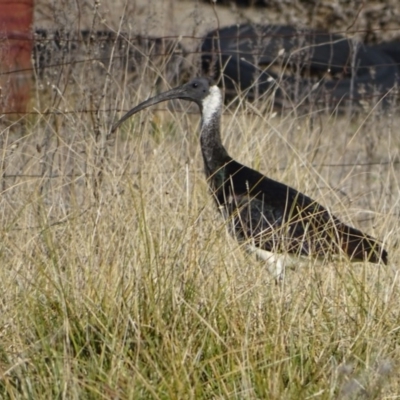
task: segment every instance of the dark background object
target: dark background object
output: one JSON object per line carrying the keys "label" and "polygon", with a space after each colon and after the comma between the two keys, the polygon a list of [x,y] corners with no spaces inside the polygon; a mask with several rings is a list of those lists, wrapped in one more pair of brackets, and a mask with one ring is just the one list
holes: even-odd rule
{"label": "dark background object", "polygon": [[210,32],[202,44],[202,66],[204,73],[210,75],[225,87],[228,100],[236,96],[238,92],[244,92],[249,100],[261,99],[266,95],[275,95],[275,106],[284,107],[295,104],[326,106],[330,108],[343,105],[368,101],[375,104],[391,89],[398,83],[398,70],[393,59],[387,54],[379,50],[348,39],[339,35],[317,30],[303,29],[281,25],[273,26],[269,25],[261,26],[247,24],[239,26],[231,26]]}
{"label": "dark background object", "polygon": [[35,32],[35,43],[33,57],[35,69],[38,77],[48,79],[60,74],[66,68],[78,68],[88,63],[95,66],[100,74],[105,74],[111,61],[113,70],[122,73],[126,70],[132,75],[141,74],[140,69],[149,60],[154,64],[165,64],[165,79],[176,84],[177,74],[182,68],[183,59],[182,55],[183,49],[176,39],[162,38],[148,38],[137,35],[133,36],[123,32],[118,34],[111,31],[97,31],[83,30],[75,32],[51,31],[42,29]]}
{"label": "dark background object", "polygon": [[[275,107],[284,109],[299,105],[307,106],[314,105],[319,109],[367,102],[375,104],[399,82],[400,47],[398,42],[390,42],[370,47],[338,35],[319,30],[301,29],[284,25],[246,25],[230,26],[208,33],[201,47],[202,70],[204,74],[219,80],[220,86],[224,87],[227,101],[234,98],[242,91],[250,101],[273,99]],[[111,56],[113,76],[117,79],[118,73],[129,72],[131,82],[140,77],[141,68],[148,62],[163,66],[163,76],[172,86],[184,82],[193,73],[185,62],[185,50],[176,39],[131,37],[125,33],[116,34],[110,31],[84,31],[71,32],[36,30],[33,60],[39,79],[54,80],[67,68],[97,68],[101,74],[107,71]],[[391,95],[384,99],[384,104],[391,104]]]}
{"label": "dark background object", "polygon": [[395,63],[399,71],[400,71],[400,40],[392,40],[394,41],[385,42],[372,46],[373,49],[384,53],[391,57]]}

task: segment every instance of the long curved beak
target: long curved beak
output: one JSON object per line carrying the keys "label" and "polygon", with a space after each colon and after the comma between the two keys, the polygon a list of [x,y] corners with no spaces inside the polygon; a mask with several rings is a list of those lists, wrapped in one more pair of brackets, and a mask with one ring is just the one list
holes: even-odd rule
{"label": "long curved beak", "polygon": [[136,113],[148,107],[159,103],[165,101],[175,99],[185,99],[185,88],[182,86],[178,87],[162,93],[151,98],[141,103],[129,111],[119,120],[113,125],[111,132],[112,133],[124,122],[130,117]]}

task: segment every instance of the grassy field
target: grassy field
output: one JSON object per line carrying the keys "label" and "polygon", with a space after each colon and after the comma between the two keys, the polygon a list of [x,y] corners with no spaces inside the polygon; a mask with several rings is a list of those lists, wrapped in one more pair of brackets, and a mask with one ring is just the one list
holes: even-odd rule
{"label": "grassy field", "polygon": [[239,103],[226,108],[223,119],[223,140],[231,155],[239,161],[304,192],[330,208],[339,218],[381,239],[389,252],[388,267],[342,261],[288,270],[282,284],[277,285],[265,266],[247,253],[230,237],[205,183],[198,137],[199,115],[185,102],[159,105],[134,117],[113,136],[109,135],[110,126],[120,114],[101,110],[128,108],[148,97],[164,73],[150,63],[143,65],[142,75],[131,81],[105,66],[106,74],[89,61],[68,74],[61,70],[54,80],[37,82],[31,107],[42,112],[1,124],[1,181],[0,302],[0,398],[15,399],[391,399],[400,398],[400,289],[397,268],[400,256],[397,244],[399,237],[399,116],[394,112],[368,112],[357,116],[300,114],[295,108],[277,116],[267,105]]}

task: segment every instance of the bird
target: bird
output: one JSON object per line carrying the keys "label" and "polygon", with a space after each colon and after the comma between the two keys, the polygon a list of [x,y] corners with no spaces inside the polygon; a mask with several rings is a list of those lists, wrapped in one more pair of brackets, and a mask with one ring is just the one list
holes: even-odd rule
{"label": "bird", "polygon": [[316,201],[297,190],[285,184],[269,178],[261,173],[238,162],[231,157],[222,143],[221,134],[221,119],[223,103],[221,90],[206,77],[198,77],[182,85],[152,97],[133,108],[113,125],[111,132],[115,132],[126,120],[136,113],[148,107],[167,100],[180,99],[196,103],[199,108],[201,116],[200,135],[200,142],[205,174],[210,191],[218,208],[227,222],[228,230],[250,252],[265,261],[277,280],[283,279],[285,268],[311,260],[337,259],[344,256],[351,261],[367,262],[388,264],[388,254],[379,241],[355,228],[347,225]]}

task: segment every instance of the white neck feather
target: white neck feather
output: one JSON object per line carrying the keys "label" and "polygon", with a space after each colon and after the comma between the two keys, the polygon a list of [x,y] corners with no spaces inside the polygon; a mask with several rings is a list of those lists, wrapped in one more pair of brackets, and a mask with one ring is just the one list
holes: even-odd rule
{"label": "white neck feather", "polygon": [[208,125],[212,118],[215,113],[219,112],[222,104],[222,97],[220,89],[216,85],[210,87],[210,92],[208,96],[204,98],[202,102],[203,114],[203,125]]}

